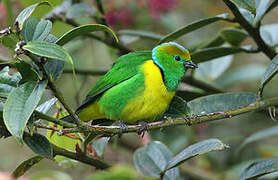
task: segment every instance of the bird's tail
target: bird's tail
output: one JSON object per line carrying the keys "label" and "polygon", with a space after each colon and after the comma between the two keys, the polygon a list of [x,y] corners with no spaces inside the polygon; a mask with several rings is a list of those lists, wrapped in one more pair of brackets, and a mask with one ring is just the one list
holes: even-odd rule
{"label": "bird's tail", "polygon": [[66,116],[60,119],[60,120],[71,123],[74,123],[74,120],[72,116],[68,115],[69,116]]}

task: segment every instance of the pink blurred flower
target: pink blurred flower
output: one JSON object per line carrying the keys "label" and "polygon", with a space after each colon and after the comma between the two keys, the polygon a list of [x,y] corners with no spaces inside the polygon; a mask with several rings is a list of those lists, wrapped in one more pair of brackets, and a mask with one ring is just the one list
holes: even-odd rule
{"label": "pink blurred flower", "polygon": [[0,18],[1,22],[5,21],[6,17],[6,9],[4,3],[0,3]]}
{"label": "pink blurred flower", "polygon": [[147,0],[148,2],[148,3],[151,13],[152,18],[157,19],[159,19],[161,14],[164,13],[168,12],[172,10],[178,6],[178,1],[176,0]]}
{"label": "pink blurred flower", "polygon": [[134,20],[133,17],[132,17],[129,9],[125,7],[120,10],[114,10],[106,13],[105,17],[108,24],[109,25],[113,27],[127,27],[133,24]]}

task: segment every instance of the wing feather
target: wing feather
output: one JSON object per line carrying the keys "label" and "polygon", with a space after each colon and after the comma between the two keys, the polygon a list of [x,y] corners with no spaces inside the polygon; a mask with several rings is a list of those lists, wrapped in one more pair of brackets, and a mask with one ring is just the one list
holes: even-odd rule
{"label": "wing feather", "polygon": [[138,73],[138,69],[142,63],[143,64],[146,61],[152,59],[151,55],[152,57],[151,51],[144,51],[140,52],[135,52],[119,57],[115,62],[109,72],[106,73],[95,85],[88,93],[86,98],[81,105],[77,108],[76,113],[78,114],[83,109],[92,103],[102,94],[109,89],[118,84],[131,78],[137,74]]}

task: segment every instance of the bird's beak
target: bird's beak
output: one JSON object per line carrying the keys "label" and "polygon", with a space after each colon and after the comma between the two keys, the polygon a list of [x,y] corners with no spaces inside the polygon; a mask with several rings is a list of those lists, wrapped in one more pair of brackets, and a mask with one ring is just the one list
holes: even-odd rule
{"label": "bird's beak", "polygon": [[185,63],[184,61],[184,66],[185,68],[189,68],[193,69],[198,68],[197,64],[193,63],[195,62],[190,61],[186,61]]}

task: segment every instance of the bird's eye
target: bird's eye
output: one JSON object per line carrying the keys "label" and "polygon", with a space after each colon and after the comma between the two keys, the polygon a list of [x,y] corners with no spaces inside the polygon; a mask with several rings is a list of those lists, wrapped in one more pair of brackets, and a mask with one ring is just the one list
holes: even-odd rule
{"label": "bird's eye", "polygon": [[176,56],[174,57],[176,61],[180,61],[181,59],[181,57],[180,56]]}

